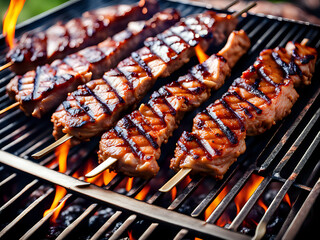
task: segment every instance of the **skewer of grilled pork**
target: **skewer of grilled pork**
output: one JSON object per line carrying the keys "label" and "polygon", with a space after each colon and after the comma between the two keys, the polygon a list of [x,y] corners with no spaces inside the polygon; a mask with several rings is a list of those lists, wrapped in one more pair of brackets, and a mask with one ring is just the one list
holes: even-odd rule
{"label": "skewer of grilled pork", "polygon": [[205,13],[189,16],[181,20],[174,26],[155,37],[146,39],[145,46],[137,51],[132,53],[130,57],[125,59],[118,64],[116,68],[105,73],[102,79],[94,80],[85,85],[79,86],[77,90],[69,94],[67,100],[62,103],[52,117],[52,121],[54,124],[54,130],[53,134],[57,140],[65,134],[73,136],[73,141],[82,140],[87,140],[94,136],[102,133],[115,124],[124,110],[138,103],[153,85],[158,78],[168,76],[189,61],[191,57],[195,55],[195,46],[199,45],[204,50],[208,49],[210,44],[219,45],[223,43],[237,24],[237,18],[230,15],[216,13],[211,11]]}
{"label": "skewer of grilled pork", "polygon": [[78,51],[84,48],[98,43],[126,28],[127,24],[132,21],[144,20],[149,18],[159,10],[159,6],[155,0],[145,0],[144,4],[126,5],[123,4],[101,8],[83,13],[82,17],[73,19],[65,23],[59,22],[46,30],[42,32],[29,32],[22,35],[16,46],[9,51],[6,57],[8,63],[12,63],[11,70],[18,74],[22,74],[39,66],[51,62],[56,59],[60,59],[70,54]]}
{"label": "skewer of grilled pork", "polygon": [[187,75],[181,77],[177,80],[166,85],[154,92],[150,100],[146,104],[142,104],[139,109],[127,115],[118,122],[115,127],[103,134],[100,143],[100,149],[98,153],[100,163],[111,157],[118,160],[111,167],[112,169],[130,176],[149,178],[155,176],[159,170],[157,161],[161,154],[160,148],[162,144],[167,142],[170,137],[185,113],[194,109],[208,99],[212,90],[216,90],[222,86],[226,78],[230,73],[232,68],[236,63],[246,52],[250,46],[250,41],[244,31],[242,30],[231,33],[225,46],[218,54],[214,54],[204,62],[192,68]]}
{"label": "skewer of grilled pork", "polygon": [[68,92],[74,91],[78,86],[87,82],[92,79],[102,77],[105,72],[115,66],[122,59],[130,55],[131,52],[139,48],[147,37],[153,36],[163,31],[177,22],[180,18],[179,13],[175,10],[171,9],[167,9],[163,11],[155,14],[151,19],[144,21],[130,22],[127,28],[119,33],[95,46],[88,47],[76,53],[70,55],[61,60],[56,60],[49,65],[48,64],[38,67],[34,70],[28,72],[22,76],[17,76],[12,79],[7,87],[7,92],[9,96],[20,104],[20,108],[24,111],[26,115],[31,115],[40,119],[46,113],[57,107],[67,96]]}
{"label": "skewer of grilled pork", "polygon": [[171,161],[171,168],[175,170],[183,169],[184,170],[190,169],[195,173],[211,175],[219,179],[221,179],[228,169],[237,158],[241,154],[246,150],[245,139],[246,135],[255,135],[263,133],[278,121],[282,119],[289,114],[293,105],[299,96],[294,87],[309,85],[314,71],[317,54],[316,49],[298,43],[290,42],[284,48],[278,47],[274,49],[269,49],[262,51],[254,64],[247,70],[243,72],[242,76],[234,81],[228,92],[224,94],[222,98],[209,106],[194,118],[192,132],[184,132],[178,141],[175,152],[175,156]]}

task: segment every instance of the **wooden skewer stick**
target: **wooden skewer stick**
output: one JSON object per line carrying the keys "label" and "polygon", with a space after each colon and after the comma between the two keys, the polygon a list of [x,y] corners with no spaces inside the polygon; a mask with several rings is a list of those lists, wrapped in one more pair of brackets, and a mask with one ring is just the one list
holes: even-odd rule
{"label": "wooden skewer stick", "polygon": [[307,44],[309,40],[308,38],[304,38],[301,42],[302,47],[303,46],[307,45]]}
{"label": "wooden skewer stick", "polygon": [[111,157],[109,157],[109,158],[100,164],[95,168],[84,176],[87,178],[92,178],[96,176],[101,173],[107,169],[113,164],[117,161],[118,161],[118,159]]}
{"label": "wooden skewer stick", "polygon": [[7,107],[1,110],[0,111],[0,115],[11,109],[16,107],[20,105],[20,103],[18,102],[16,102]]}
{"label": "wooden skewer stick", "polygon": [[181,168],[178,173],[177,173],[164,185],[158,190],[161,192],[168,192],[180,182],[190,173],[192,169],[190,168]]}
{"label": "wooden skewer stick", "polygon": [[72,138],[74,136],[67,134],[65,134],[65,135],[50,145],[38,152],[32,155],[33,158],[38,159],[51,152],[57,147],[68,140]]}
{"label": "wooden skewer stick", "polygon": [[250,4],[243,9],[239,11],[232,14],[233,17],[238,17],[242,15],[244,13],[248,11],[252,8],[256,6],[257,4],[258,3],[254,2]]}
{"label": "wooden skewer stick", "polygon": [[227,10],[231,7],[239,2],[241,0],[235,0],[233,1],[223,8],[223,10]]}
{"label": "wooden skewer stick", "polygon": [[8,68],[13,65],[14,62],[10,61],[12,62],[9,62],[5,64],[2,66],[0,66],[0,71],[2,71]]}
{"label": "wooden skewer stick", "polygon": [[[187,168],[183,168],[172,178],[163,186],[158,190],[162,192],[167,192],[169,191],[183,179],[187,176],[192,169]],[[119,159],[112,158],[112,160],[109,160],[110,158],[107,159],[107,160],[99,165],[85,176],[88,178],[91,178],[106,170],[114,163]],[[234,18],[239,16],[243,13],[254,7],[257,3],[253,2],[246,7],[242,10],[233,14]],[[232,6],[238,2],[238,0],[235,0],[227,6],[226,6],[225,10]],[[110,164],[109,164],[105,162],[110,162]]]}

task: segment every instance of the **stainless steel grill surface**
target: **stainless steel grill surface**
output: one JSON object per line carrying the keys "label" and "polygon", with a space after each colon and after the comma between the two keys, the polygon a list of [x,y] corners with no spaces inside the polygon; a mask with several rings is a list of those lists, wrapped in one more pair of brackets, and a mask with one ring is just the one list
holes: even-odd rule
{"label": "stainless steel grill surface", "polygon": [[[162,155],[159,161],[161,169],[157,176],[150,180],[145,180],[137,178],[131,179],[121,174],[106,173],[90,181],[82,177],[97,164],[98,138],[70,149],[67,163],[68,169],[63,173],[58,172],[58,163],[54,152],[40,160],[31,159],[31,155],[54,141],[49,114],[41,120],[25,116],[19,109],[13,109],[0,116],[0,239],[118,239],[122,238],[139,239],[252,239],[289,239],[312,236],[318,232],[319,220],[320,165],[319,161],[320,121],[320,85],[319,78],[320,60],[317,61],[316,70],[311,85],[299,90],[300,97],[292,109],[291,114],[264,134],[246,139],[247,150],[229,170],[222,180],[196,175],[187,177],[170,192],[162,193],[157,190],[175,174],[168,167],[177,141],[183,131],[191,129],[194,116],[227,91],[233,80],[252,64],[262,49],[285,45],[290,40],[301,42],[305,37],[309,39],[308,45],[320,49],[320,27],[314,25],[263,16],[248,15],[240,18],[237,29],[245,29],[253,45],[249,51],[235,67],[230,78],[222,88],[213,94],[207,102],[184,118],[170,140],[161,149]],[[129,1],[93,1],[77,0],[69,3],[20,25],[16,31],[17,37],[26,31],[34,29],[41,31],[59,20],[66,20],[79,16],[85,11],[97,7],[123,3]],[[205,7],[170,1],[159,1],[161,9],[172,7],[180,11],[182,16],[203,12]],[[56,192],[56,185],[61,185],[65,195],[60,201],[65,203],[56,221],[53,221],[53,210],[43,218],[44,211],[50,208]],[[12,104],[5,92],[6,85],[15,74],[7,70],[0,72],[0,110]],[[142,102],[147,102],[152,92],[167,83],[186,73],[197,61],[195,57],[184,67],[168,78],[159,80]],[[4,64],[5,55],[8,50],[3,37],[0,37],[0,65]],[[210,49],[209,54],[216,50]]]}

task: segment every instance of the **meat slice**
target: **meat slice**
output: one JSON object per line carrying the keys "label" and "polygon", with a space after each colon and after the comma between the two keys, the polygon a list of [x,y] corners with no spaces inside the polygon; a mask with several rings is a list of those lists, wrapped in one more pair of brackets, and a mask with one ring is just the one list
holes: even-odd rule
{"label": "meat slice", "polygon": [[67,99],[57,110],[52,117],[52,121],[54,124],[54,136],[58,138],[67,133],[81,140],[86,140],[106,130],[113,125],[123,111],[129,107],[139,102],[159,77],[166,77],[186,63],[195,53],[195,46],[200,45],[205,51],[213,41],[215,45],[219,45],[225,40],[227,35],[235,28],[237,21],[234,17],[223,14],[217,14],[210,11],[201,14],[190,16],[182,20],[174,26],[153,38],[146,39],[144,47],[137,51],[132,53],[130,57],[125,59],[118,64],[117,68],[111,70],[104,75],[103,79],[93,81],[84,86],[80,86],[76,92],[70,93]]}
{"label": "meat slice", "polygon": [[85,83],[94,78],[102,77],[104,72],[116,66],[118,62],[143,45],[145,38],[155,35],[171,26],[180,19],[179,13],[172,9],[167,9],[156,14],[150,19],[146,21],[131,22],[125,30],[102,42],[96,46],[92,46],[70,55],[61,60],[56,60],[50,65],[39,66],[36,70],[30,71],[22,76],[17,76],[11,81],[7,87],[7,91],[10,96],[20,103],[20,108],[28,115],[32,115],[39,118],[44,114],[55,108],[67,97],[67,93],[76,90],[77,86]]}
{"label": "meat slice", "polygon": [[127,24],[132,21],[144,20],[147,19],[157,12],[159,7],[156,1],[152,0],[146,0],[145,4],[129,5],[124,4],[106,7],[86,12],[79,18],[73,19],[66,23],[59,22],[43,32],[30,32],[23,34],[15,47],[9,51],[6,57],[8,62],[14,63],[11,69],[18,74],[22,74],[37,67],[37,66],[52,62],[53,60],[62,58],[70,54],[78,51],[84,48],[98,43],[126,28]]}
{"label": "meat slice", "polygon": [[246,135],[254,135],[262,133],[290,113],[292,107],[298,96],[293,84],[308,84],[314,71],[317,54],[316,49],[296,43],[289,42],[285,48],[270,49],[262,51],[254,65],[244,72],[240,78],[236,79],[226,94],[195,117],[192,132],[184,132],[178,141],[175,152],[175,156],[171,161],[171,168],[178,170],[181,168],[190,168],[195,173],[199,173],[211,175],[217,178],[221,179],[231,165],[246,149],[245,140]]}
{"label": "meat slice", "polygon": [[151,98],[147,104],[142,104],[139,109],[126,116],[119,121],[114,128],[103,134],[100,143],[100,149],[98,153],[100,163],[112,156],[119,160],[111,167],[118,172],[122,172],[130,176],[137,176],[145,178],[153,177],[160,170],[157,161],[161,154],[160,148],[162,144],[167,142],[169,138],[177,127],[179,122],[183,117],[185,113],[197,107],[202,103],[209,98],[211,90],[216,90],[222,86],[226,77],[230,74],[231,69],[240,58],[247,51],[250,46],[250,40],[243,30],[233,33],[229,36],[226,46],[217,54],[213,55],[203,63],[193,67],[187,75],[181,77],[177,80],[162,87],[157,91],[153,93]]}

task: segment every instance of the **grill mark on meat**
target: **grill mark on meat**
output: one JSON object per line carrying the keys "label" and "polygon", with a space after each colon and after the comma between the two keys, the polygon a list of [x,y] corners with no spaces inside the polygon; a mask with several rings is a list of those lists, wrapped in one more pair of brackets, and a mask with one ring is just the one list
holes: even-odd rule
{"label": "grill mark on meat", "polygon": [[[94,122],[95,121],[94,114],[92,114],[90,108],[86,104],[82,103],[78,100],[76,96],[78,95],[78,92],[77,91],[80,91],[78,90],[76,91],[71,94],[71,95],[73,99],[74,99],[78,106],[78,107],[82,109],[85,114],[89,116],[90,120],[90,122]],[[74,124],[73,127],[78,127],[82,126],[82,123],[78,124]],[[85,94],[79,94],[79,96],[83,95]]]}
{"label": "grill mark on meat", "polygon": [[[262,110],[258,107],[253,104],[244,98],[239,95],[236,91],[229,91],[231,92],[227,92],[233,95],[240,100],[240,101],[245,102],[256,111],[257,114],[261,114],[262,112]],[[251,116],[252,118],[252,116],[251,112],[249,116]],[[245,113],[247,113],[246,110]]]}
{"label": "grill mark on meat", "polygon": [[120,103],[124,103],[125,102],[124,100],[119,94],[116,89],[115,89],[109,84],[107,76],[104,75],[102,78],[102,79],[108,86],[112,92],[114,92]]}
{"label": "grill mark on meat", "polygon": [[130,135],[127,129],[129,129],[133,127],[126,118],[123,118],[125,126],[127,127],[123,128],[120,128],[120,127],[116,125],[114,128],[116,135],[120,138],[122,138],[126,145],[129,146],[133,153],[133,154],[137,156],[141,159],[144,157],[144,153],[140,150],[139,146],[130,138]]}
{"label": "grill mark on meat", "polygon": [[118,73],[117,74],[116,76],[122,76],[126,78],[129,86],[130,90],[133,90],[133,85],[132,80],[133,82],[134,78],[138,77],[138,74],[136,72],[132,72],[122,71],[117,67],[116,69]]}
{"label": "grill mark on meat", "polygon": [[165,123],[164,117],[161,111],[158,112],[156,111],[155,110],[153,101],[147,101],[149,102],[145,104],[152,112],[153,114],[157,116],[158,120],[159,118],[162,123],[164,127],[165,125],[166,127],[166,121]]}
{"label": "grill mark on meat", "polygon": [[72,108],[69,101],[63,101],[62,104],[65,110],[72,116],[76,116],[82,112],[82,110],[78,108]]}
{"label": "grill mark on meat", "polygon": [[144,70],[147,74],[149,77],[153,77],[152,72],[152,71],[148,65],[147,65],[143,59],[141,59],[140,55],[138,53],[134,52],[131,55],[132,59],[139,64],[140,67],[144,69]]}
{"label": "grill mark on meat", "polygon": [[277,89],[280,89],[279,84],[276,83],[267,75],[262,67],[260,67],[257,72],[258,72],[259,76],[272,85]]}
{"label": "grill mark on meat", "polygon": [[236,118],[237,118],[238,122],[240,126],[240,128],[242,132],[245,131],[245,126],[240,116],[237,112],[232,109],[225,98],[225,97],[224,95],[221,99],[221,102],[224,107]]}
{"label": "grill mark on meat", "polygon": [[[177,58],[178,56],[176,52],[169,46],[168,46],[162,41],[158,38],[157,37],[155,38],[149,39],[146,41],[145,42],[145,46],[149,48],[151,52],[157,56],[161,59],[166,63],[168,63]],[[159,48],[161,45],[164,46],[166,46],[167,50],[165,52],[164,50]]]}
{"label": "grill mark on meat", "polygon": [[292,55],[292,59],[288,64],[282,60],[278,53],[276,52],[272,52],[272,56],[275,61],[276,62],[278,66],[280,66],[286,75],[286,78],[289,78],[290,75],[297,75],[302,76],[302,73],[299,67],[299,65],[298,67],[294,61],[293,62],[294,57]]}
{"label": "grill mark on meat", "polygon": [[86,90],[87,90],[89,94],[93,96],[100,104],[104,111],[106,113],[110,115],[112,112],[107,104],[99,97],[85,84],[84,86]]}
{"label": "grill mark on meat", "polygon": [[256,79],[253,85],[248,84],[240,78],[238,78],[234,80],[233,85],[237,87],[241,87],[260,98],[265,100],[269,105],[271,102],[270,98],[263,93],[263,92],[258,89],[261,79]]}
{"label": "grill mark on meat", "polygon": [[[195,141],[199,146],[205,153],[207,158],[211,160],[212,160],[214,155],[221,155],[221,151],[215,148],[213,148],[208,144],[204,141],[201,141],[197,135],[189,132],[184,131],[186,132],[183,133],[183,137],[186,141],[190,142],[191,141]],[[190,148],[187,147],[189,146],[185,146],[185,147],[187,150],[187,152],[190,152]],[[211,150],[215,151],[214,152],[214,153],[210,151]]]}
{"label": "grill mark on meat", "polygon": [[[159,147],[159,146],[153,137],[147,132],[145,130],[143,126],[140,122],[136,121],[136,118],[131,116],[133,115],[132,114],[137,114],[140,112],[136,111],[135,111],[127,117],[126,115],[125,119],[126,118],[136,127],[140,134],[144,136],[152,146],[153,148],[158,149]],[[146,125],[147,124],[142,114],[138,114],[142,117],[142,119]]]}
{"label": "grill mark on meat", "polygon": [[211,108],[208,108],[204,110],[204,113],[213,119],[213,121],[217,124],[219,128],[227,137],[229,141],[233,144],[237,144],[239,142],[237,137],[235,133],[227,126],[223,123],[219,117],[217,117],[216,113],[212,111],[211,112]]}
{"label": "grill mark on meat", "polygon": [[315,59],[315,56],[313,55],[307,55],[303,57],[302,57],[297,53],[297,49],[295,48],[294,50],[293,48],[292,57],[295,59],[300,61],[302,65],[303,64],[308,64],[311,60]]}
{"label": "grill mark on meat", "polygon": [[35,73],[33,88],[33,90],[30,97],[30,100],[33,99],[37,98],[35,96],[39,88],[39,83],[40,83],[39,79],[41,67],[37,67]]}
{"label": "grill mark on meat", "polygon": [[200,64],[196,66],[190,70],[189,71],[190,75],[191,74],[193,78],[193,80],[197,80],[199,82],[203,85],[203,82],[204,78],[210,76],[210,74],[206,67],[202,64]]}

